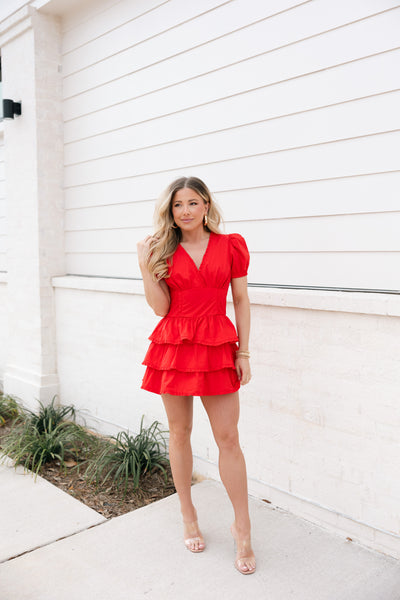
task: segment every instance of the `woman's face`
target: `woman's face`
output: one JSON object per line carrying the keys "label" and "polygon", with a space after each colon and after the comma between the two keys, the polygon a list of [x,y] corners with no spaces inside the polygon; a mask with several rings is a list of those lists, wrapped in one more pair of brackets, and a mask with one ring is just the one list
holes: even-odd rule
{"label": "woman's face", "polygon": [[184,188],[176,191],[172,204],[172,212],[176,225],[184,231],[192,231],[200,227],[203,228],[203,219],[208,210],[208,206],[197,192],[189,188]]}

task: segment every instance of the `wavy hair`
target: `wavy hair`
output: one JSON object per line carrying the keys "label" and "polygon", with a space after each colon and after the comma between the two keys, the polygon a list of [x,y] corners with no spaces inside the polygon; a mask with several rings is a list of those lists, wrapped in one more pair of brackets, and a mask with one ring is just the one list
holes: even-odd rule
{"label": "wavy hair", "polygon": [[182,234],[180,228],[175,225],[172,210],[172,205],[176,191],[186,188],[192,189],[195,192],[203,199],[204,203],[209,205],[207,215],[207,225],[204,225],[204,230],[220,234],[219,225],[222,220],[221,211],[214,201],[208,188],[204,182],[200,179],[195,177],[180,177],[172,182],[160,195],[156,204],[154,215],[154,222],[155,232],[150,243],[147,259],[148,268],[152,276],[153,280],[157,281],[161,279],[169,277],[168,270],[168,259],[173,255],[182,239]]}

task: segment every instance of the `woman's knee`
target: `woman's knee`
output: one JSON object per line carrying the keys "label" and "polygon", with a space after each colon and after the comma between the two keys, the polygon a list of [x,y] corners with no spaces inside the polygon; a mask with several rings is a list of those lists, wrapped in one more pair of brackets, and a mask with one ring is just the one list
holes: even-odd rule
{"label": "woman's knee", "polygon": [[193,420],[193,397],[179,397],[168,395],[162,395],[163,400],[167,414],[170,442],[178,444],[185,444],[190,438]]}
{"label": "woman's knee", "polygon": [[192,429],[192,423],[177,423],[169,422],[169,433],[170,443],[172,442],[178,445],[183,445],[187,444],[190,440]]}
{"label": "woman's knee", "polygon": [[234,451],[240,450],[238,430],[235,428],[233,429],[227,429],[217,432],[215,432],[214,436],[219,450]]}

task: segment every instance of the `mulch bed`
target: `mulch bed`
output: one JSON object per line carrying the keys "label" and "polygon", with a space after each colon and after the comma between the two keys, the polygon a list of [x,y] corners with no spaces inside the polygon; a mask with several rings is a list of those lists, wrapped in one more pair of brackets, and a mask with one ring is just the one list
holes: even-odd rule
{"label": "mulch bed", "polygon": [[[119,490],[115,486],[107,482],[108,486],[96,488],[96,483],[90,484],[78,471],[71,460],[71,466],[66,469],[60,466],[60,461],[53,461],[43,465],[38,474],[48,481],[107,518],[116,517],[171,495],[176,492],[169,464],[166,468],[167,472],[167,484],[163,472],[155,470],[151,473],[146,473],[141,479],[139,489],[133,489],[133,482],[129,481],[127,492],[124,499],[124,485],[122,484]],[[6,423],[0,430],[0,448],[2,438],[7,435],[11,425]]]}

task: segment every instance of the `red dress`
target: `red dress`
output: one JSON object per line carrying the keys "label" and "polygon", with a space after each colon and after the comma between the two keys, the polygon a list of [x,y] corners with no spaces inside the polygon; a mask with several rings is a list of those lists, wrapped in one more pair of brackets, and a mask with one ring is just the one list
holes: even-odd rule
{"label": "red dress", "polygon": [[240,384],[234,364],[238,338],[234,325],[226,315],[226,298],[231,278],[246,276],[249,264],[249,254],[245,240],[240,234],[216,234],[211,232],[206,250],[199,269],[195,265],[194,261],[180,244],[168,264],[170,277],[165,280],[169,288],[171,300],[169,312],[160,321],[150,336],[151,343],[145,356],[143,363],[147,367],[143,378],[141,388],[158,394],[187,395],[192,396],[226,394],[239,390]]}

